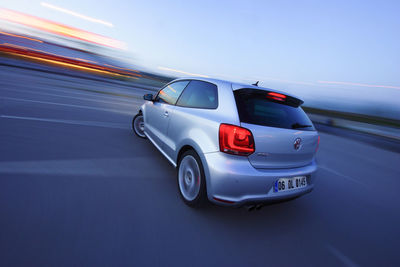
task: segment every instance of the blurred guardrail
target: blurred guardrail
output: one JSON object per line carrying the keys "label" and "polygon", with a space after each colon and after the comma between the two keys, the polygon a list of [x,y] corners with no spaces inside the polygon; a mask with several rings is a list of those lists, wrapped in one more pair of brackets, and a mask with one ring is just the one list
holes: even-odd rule
{"label": "blurred guardrail", "polygon": [[325,110],[305,107],[304,109],[307,113],[312,121],[315,123],[333,127],[337,127],[378,136],[400,141],[400,121],[385,118],[368,116],[365,115]]}

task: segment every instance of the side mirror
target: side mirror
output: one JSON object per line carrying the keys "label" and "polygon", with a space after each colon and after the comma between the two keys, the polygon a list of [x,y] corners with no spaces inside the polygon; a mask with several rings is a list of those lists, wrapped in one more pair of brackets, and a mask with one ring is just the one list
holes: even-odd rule
{"label": "side mirror", "polygon": [[153,101],[153,95],[151,94],[145,94],[143,97],[143,99],[149,101]]}

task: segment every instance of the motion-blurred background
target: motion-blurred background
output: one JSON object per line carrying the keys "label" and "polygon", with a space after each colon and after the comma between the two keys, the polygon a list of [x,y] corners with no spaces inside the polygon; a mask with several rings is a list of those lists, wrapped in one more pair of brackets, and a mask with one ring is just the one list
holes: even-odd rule
{"label": "motion-blurred background", "polygon": [[[288,91],[304,99],[306,110],[315,114],[331,116],[379,125],[399,127],[400,100],[400,59],[398,30],[400,26],[398,2],[358,1],[336,1],[332,3],[321,3],[317,1],[282,1],[276,2],[254,1],[205,1],[188,3],[184,1],[101,1],[57,1],[47,2],[18,0],[2,2],[0,13],[0,49],[3,63],[23,65],[27,62],[35,62],[35,69],[50,66],[58,71],[78,75],[82,73],[153,86],[157,88],[174,77],[189,76],[205,76],[251,83],[259,80],[262,86]],[[17,58],[19,63],[6,61],[5,57]],[[321,116],[314,116],[314,120],[325,121]]]}
{"label": "motion-blurred background", "polygon": [[[350,0],[213,1],[59,0],[2,0],[0,4],[0,266],[335,266],[399,266],[400,218],[399,181],[400,144],[400,1]],[[143,94],[154,93],[172,79],[184,76],[212,77],[252,84],[260,80],[260,85],[296,95],[305,101],[303,107],[313,121],[321,137],[320,148],[316,156],[318,167],[315,191],[296,200],[269,206],[252,213],[210,205],[202,210],[193,210],[183,204],[178,195],[175,170],[149,142],[133,135],[130,122],[143,102]]]}

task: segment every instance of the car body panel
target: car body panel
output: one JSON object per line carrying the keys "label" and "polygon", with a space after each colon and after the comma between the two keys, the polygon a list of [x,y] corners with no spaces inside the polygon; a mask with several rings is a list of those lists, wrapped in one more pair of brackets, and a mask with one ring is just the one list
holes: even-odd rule
{"label": "car body panel", "polygon": [[[225,204],[215,200],[214,198],[222,199],[232,202],[230,205],[240,206],[248,202],[267,202],[270,200],[278,200],[304,194],[311,191],[314,187],[315,173],[317,166],[314,160],[308,165],[299,168],[279,169],[255,169],[250,163],[246,157],[237,156],[219,152],[209,153],[204,155],[207,163],[206,175],[207,179],[208,198],[213,202],[220,204]],[[307,176],[307,181],[308,185],[304,188],[283,192],[273,192],[274,183],[280,178],[288,178],[296,176]]]}
{"label": "car body panel", "polygon": [[[255,144],[255,152],[249,156],[249,160],[255,168],[288,168],[299,167],[307,165],[313,160],[318,140],[318,133],[315,131],[306,131],[273,127],[263,126],[245,123],[241,123],[241,126],[250,130],[254,136]],[[296,149],[295,144],[295,140],[300,141],[300,146]]]}
{"label": "car body panel", "polygon": [[186,145],[189,145],[190,140],[195,140],[200,150],[199,153],[206,153],[219,151],[218,134],[218,128],[219,124],[215,120],[210,118],[216,112],[209,110],[192,108],[188,113],[186,108],[176,106],[168,127],[168,140],[172,140],[170,144],[166,144],[165,151],[171,158],[178,160],[177,158],[180,148]]}
{"label": "car body panel", "polygon": [[145,133],[150,136],[153,141],[161,148],[163,147],[166,141],[167,137],[166,135],[170,118],[171,117],[164,115],[167,113],[172,113],[174,106],[163,103],[147,101],[149,102],[144,104],[148,106],[144,113]]}

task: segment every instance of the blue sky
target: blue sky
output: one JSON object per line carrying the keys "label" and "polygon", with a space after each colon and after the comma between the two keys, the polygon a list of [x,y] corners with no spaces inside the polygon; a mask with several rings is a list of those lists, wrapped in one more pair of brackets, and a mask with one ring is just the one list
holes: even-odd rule
{"label": "blue sky", "polygon": [[38,16],[118,39],[126,43],[133,62],[160,71],[159,66],[216,77],[247,82],[261,80],[261,85],[291,92],[312,102],[327,98],[351,105],[357,97],[365,104],[369,101],[387,104],[393,109],[400,105],[400,7],[400,1],[228,1],[137,1],[117,0],[113,1],[75,0],[66,1],[50,0],[43,1],[112,23],[112,28],[46,8],[38,1],[15,0],[0,4],[1,6]]}

